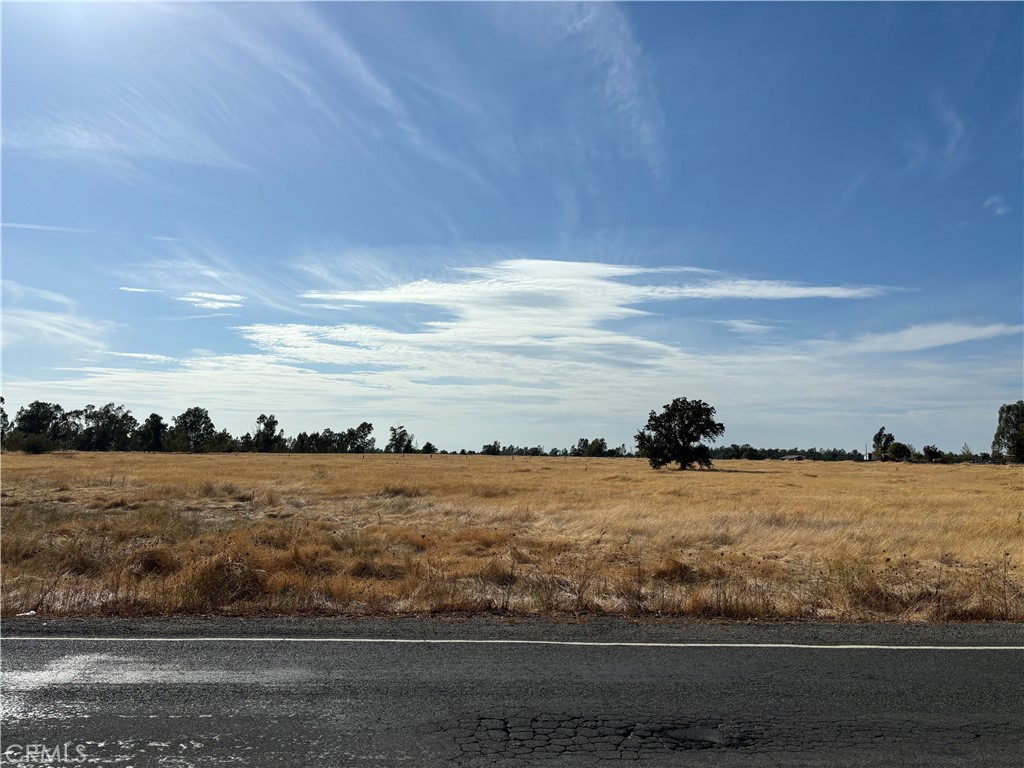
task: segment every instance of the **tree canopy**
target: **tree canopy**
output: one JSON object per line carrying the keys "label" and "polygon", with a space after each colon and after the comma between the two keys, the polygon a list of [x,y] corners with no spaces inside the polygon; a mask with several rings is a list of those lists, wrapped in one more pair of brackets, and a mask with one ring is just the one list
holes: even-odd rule
{"label": "tree canopy", "polygon": [[873,454],[880,459],[888,455],[889,450],[895,441],[894,434],[886,432],[885,426],[882,426],[873,437]]}
{"label": "tree canopy", "polygon": [[993,439],[992,448],[993,453],[1003,455],[1010,461],[1018,463],[1024,462],[1024,400],[1020,400],[1015,403],[1002,405],[999,410],[997,428]]}
{"label": "tree canopy", "polygon": [[182,450],[193,453],[206,450],[206,445],[217,432],[206,408],[191,407],[178,416],[173,417],[174,426],[171,431],[171,442],[182,447]]}
{"label": "tree canopy", "polygon": [[404,426],[400,425],[390,427],[390,439],[385,447],[384,451],[390,453],[410,453],[415,451],[415,436],[410,433]]}
{"label": "tree canopy", "polygon": [[686,398],[677,398],[665,406],[662,413],[650,412],[648,422],[635,436],[640,455],[646,457],[653,468],[657,469],[674,462],[678,464],[681,470],[695,465],[702,468],[712,468],[710,449],[699,441],[706,440],[713,442],[726,431],[724,425],[714,420],[716,409],[700,399],[691,401]]}

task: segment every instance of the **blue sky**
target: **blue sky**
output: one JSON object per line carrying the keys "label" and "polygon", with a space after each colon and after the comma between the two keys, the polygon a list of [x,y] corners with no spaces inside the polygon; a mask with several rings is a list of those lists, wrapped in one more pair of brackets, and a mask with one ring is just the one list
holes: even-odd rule
{"label": "blue sky", "polygon": [[4,4],[2,11],[3,392],[10,412],[36,398],[75,407],[112,401],[169,418],[196,404],[208,408],[218,428],[248,432],[260,413],[276,413],[286,433],[374,422],[379,440],[396,423],[443,448],[477,448],[487,441],[565,447],[582,435],[629,443],[648,412],[679,396],[708,400],[726,425],[724,443],[861,448],[883,424],[903,442],[989,450],[999,405],[1024,397],[1024,199],[1022,4],[334,4]]}

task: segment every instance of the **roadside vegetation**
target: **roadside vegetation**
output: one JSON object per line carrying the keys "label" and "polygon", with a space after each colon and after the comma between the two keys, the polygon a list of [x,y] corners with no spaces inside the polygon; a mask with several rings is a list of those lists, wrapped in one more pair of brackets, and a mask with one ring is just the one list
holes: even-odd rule
{"label": "roadside vegetation", "polygon": [[721,618],[927,621],[1024,620],[1024,477],[1019,466],[720,460],[711,472],[652,471],[646,460],[494,456],[358,454],[174,454],[58,452],[40,455],[3,454],[2,521],[2,615],[34,611],[41,615],[287,614],[350,615],[504,613],[545,616],[608,614]]}

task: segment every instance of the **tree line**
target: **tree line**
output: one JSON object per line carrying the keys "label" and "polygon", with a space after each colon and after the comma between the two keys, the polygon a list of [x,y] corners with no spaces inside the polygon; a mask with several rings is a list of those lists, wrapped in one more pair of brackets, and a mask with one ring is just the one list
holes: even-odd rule
{"label": "tree line", "polygon": [[[7,450],[41,454],[57,450],[214,453],[219,452],[306,453],[403,453],[448,454],[427,440],[421,447],[415,437],[403,424],[390,427],[388,440],[382,449],[377,446],[372,423],[362,421],[358,426],[336,431],[330,428],[287,437],[274,414],[259,414],[253,431],[236,438],[224,429],[217,429],[207,409],[193,406],[168,421],[155,412],[140,423],[125,406],[109,403],[100,407],[89,405],[77,410],[67,410],[57,403],[36,401],[18,410],[12,423],[0,398],[0,439]],[[523,447],[496,441],[483,445],[479,451],[462,449],[456,453],[463,455],[620,457],[635,456],[624,444],[610,449],[605,438],[580,438],[572,448]]]}
{"label": "tree line", "polygon": [[[329,428],[313,433],[301,432],[293,438],[286,437],[275,415],[260,414],[253,430],[237,438],[224,429],[217,430],[206,408],[190,407],[167,423],[160,414],[154,413],[140,423],[124,405],[107,404],[101,407],[90,405],[78,410],[66,410],[60,404],[38,401],[18,410],[12,424],[0,398],[0,435],[5,449],[41,453],[57,450],[179,452],[199,453],[212,452],[370,453],[376,450],[372,424],[366,422],[338,432]],[[390,443],[385,450],[393,450],[394,446]]]}
{"label": "tree line", "polygon": [[[160,414],[153,413],[140,423],[124,405],[107,404],[68,411],[56,403],[36,401],[18,410],[12,423],[0,398],[0,439],[5,449],[39,454],[56,450],[178,452],[399,453],[447,454],[429,441],[420,446],[415,436],[403,425],[391,426],[386,444],[378,448],[370,422],[339,430],[328,428],[287,437],[274,414],[259,414],[253,430],[237,437],[216,428],[206,408],[190,407],[167,422]],[[684,431],[686,452],[677,447],[667,452],[702,466],[709,466],[712,459],[764,460],[794,458],[822,461],[862,461],[867,459],[942,463],[1024,461],[1024,400],[1001,406],[991,452],[976,453],[965,443],[959,452],[944,451],[930,444],[918,451],[913,445],[898,441],[883,425],[874,436],[869,455],[843,449],[757,448],[745,443],[710,448],[699,443],[701,439],[715,439],[724,432],[724,426],[713,421],[714,409],[705,403],[682,398],[672,402],[661,415],[652,412],[648,425],[636,435],[637,450],[631,450],[624,444],[612,448],[604,437],[580,438],[571,447],[546,449],[542,446],[521,446],[494,441],[483,445],[479,451],[462,449],[456,452],[462,455],[650,458],[666,452],[665,439],[677,440]]]}

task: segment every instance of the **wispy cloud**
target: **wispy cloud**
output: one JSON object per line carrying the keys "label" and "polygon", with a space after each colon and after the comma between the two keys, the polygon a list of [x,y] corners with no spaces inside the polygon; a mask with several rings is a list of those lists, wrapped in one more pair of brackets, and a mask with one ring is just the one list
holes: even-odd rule
{"label": "wispy cloud", "polygon": [[392,90],[378,73],[374,72],[357,50],[337,29],[327,24],[315,9],[295,7],[283,18],[310,42],[324,53],[334,65],[334,70],[371,102],[397,118],[405,118],[405,110]]}
{"label": "wispy cloud", "polygon": [[62,294],[45,289],[41,289],[25,285],[9,279],[3,279],[2,286],[5,306],[17,306],[27,302],[38,301],[60,305],[64,310],[69,311],[75,306],[75,302]]}
{"label": "wispy cloud", "polygon": [[132,293],[162,293],[165,291],[158,289],[124,286],[120,286],[116,290]]}
{"label": "wispy cloud", "polygon": [[737,333],[745,335],[761,335],[776,329],[777,326],[767,324],[756,321],[748,320],[735,319],[733,320],[720,320],[715,322],[724,326]]}
{"label": "wispy cloud", "polygon": [[933,98],[933,107],[929,114],[931,119],[924,124],[918,126],[914,132],[903,139],[904,163],[900,173],[911,173],[921,171],[929,171],[941,177],[959,170],[967,160],[971,151],[971,135],[969,122],[965,116],[951,105],[944,94],[937,92]]}
{"label": "wispy cloud", "polygon": [[113,323],[84,316],[78,310],[76,302],[61,294],[20,284],[9,280],[4,280],[2,284],[3,290],[3,327],[2,342],[4,348],[25,345],[44,347],[72,348],[77,350],[104,349],[107,345],[107,339],[114,327]]}
{"label": "wispy cloud", "polygon": [[711,280],[691,285],[663,288],[659,290],[668,296],[684,298],[713,299],[721,300],[732,299],[761,300],[782,300],[823,298],[828,299],[864,299],[877,297],[893,292],[893,288],[873,285],[859,286],[844,286],[810,285],[787,281],[727,278],[716,280]]}
{"label": "wispy cloud", "polygon": [[245,170],[246,165],[232,157],[216,140],[175,112],[170,104],[153,104],[153,89],[149,89],[145,94],[131,90],[127,92],[115,90],[109,98],[105,117],[90,115],[42,115],[27,119],[19,119],[4,133],[3,146],[8,151],[61,160],[91,162],[118,175],[126,175],[137,168],[138,162],[146,160],[158,160]]}
{"label": "wispy cloud", "polygon": [[872,174],[872,168],[869,166],[862,169],[858,172],[848,179],[841,192],[838,207],[841,210],[845,208],[865,186]]}
{"label": "wispy cloud", "polygon": [[677,285],[635,285],[617,282],[616,278],[689,271],[707,272],[700,268],[675,267],[668,270],[603,263],[558,261],[522,258],[504,260],[490,266],[457,268],[458,272],[471,276],[468,280],[449,282],[421,280],[378,290],[352,291],[309,291],[302,295],[309,300],[364,303],[410,303],[454,307],[475,305],[474,298],[505,295],[514,297],[535,296],[539,307],[549,303],[540,300],[546,295],[556,298],[577,295],[588,296],[605,309],[616,306],[618,311],[624,311],[627,304],[648,301],[683,299],[746,299],[783,300],[815,298],[860,299],[877,297],[894,290],[883,286],[821,286],[782,281],[724,277]]}
{"label": "wispy cloud", "polygon": [[1005,215],[1011,212],[1011,207],[1005,202],[1005,196],[1001,194],[997,194],[987,198],[982,205],[982,210],[991,210],[992,214],[996,216],[1000,216]]}
{"label": "wispy cloud", "polygon": [[239,308],[243,306],[245,298],[244,296],[235,294],[222,294],[203,292],[190,292],[182,296],[174,297],[178,301],[188,303],[198,308],[209,309]]}
{"label": "wispy cloud", "polygon": [[[108,235],[123,237],[132,237],[136,235],[120,231],[91,229],[92,228],[80,228],[43,224],[38,224],[7,222],[1,222],[0,227],[12,229],[73,234]],[[151,240],[169,242],[181,242],[183,238],[159,235],[141,235],[141,237]]]}
{"label": "wispy cloud", "polygon": [[952,160],[956,157],[962,146],[966,133],[966,127],[962,118],[952,109],[948,107],[944,107],[941,111],[942,117],[946,125],[947,131],[946,140],[942,152],[943,157],[948,161]]}
{"label": "wispy cloud", "polygon": [[968,342],[992,339],[1004,336],[1020,334],[1024,331],[1024,325],[992,324],[982,326],[953,322],[920,324],[898,331],[886,333],[864,335],[833,348],[835,352],[843,354],[884,353],[898,353],[919,351]]}
{"label": "wispy cloud", "polygon": [[106,348],[106,338],[114,327],[112,323],[86,318],[82,316],[42,310],[5,307],[3,313],[3,348],[29,344],[37,346],[56,346],[81,350]]}
{"label": "wispy cloud", "polygon": [[80,234],[92,234],[95,230],[89,229],[66,227],[51,225],[3,222],[0,227],[15,229],[32,230],[54,232]]}
{"label": "wispy cloud", "polygon": [[[157,290],[181,297],[195,296],[204,294],[238,296],[249,303],[256,303],[291,313],[307,314],[294,298],[300,287],[275,265],[268,264],[253,255],[244,265],[218,245],[202,237],[194,236],[182,241],[166,241],[157,246],[162,257],[125,265],[110,272],[120,280],[136,289]],[[197,304],[187,298],[182,299],[188,303]]]}
{"label": "wispy cloud", "polygon": [[106,350],[101,353],[104,355],[143,363],[162,364],[166,364],[179,362],[178,358],[158,354],[148,353],[139,353],[119,352]]}
{"label": "wispy cloud", "polygon": [[578,4],[567,6],[569,16],[566,28],[571,40],[578,41],[595,72],[599,74],[598,88],[609,114],[626,137],[633,152],[644,160],[654,177],[663,176],[668,161],[664,137],[664,119],[653,84],[652,67],[636,40],[624,11],[612,4]]}

